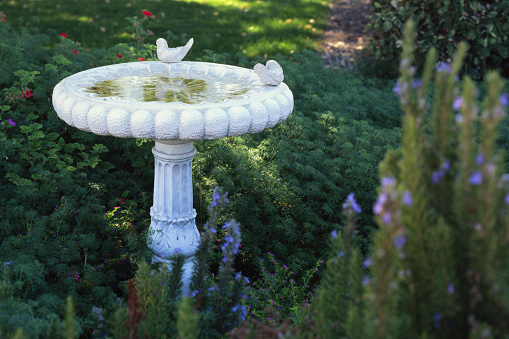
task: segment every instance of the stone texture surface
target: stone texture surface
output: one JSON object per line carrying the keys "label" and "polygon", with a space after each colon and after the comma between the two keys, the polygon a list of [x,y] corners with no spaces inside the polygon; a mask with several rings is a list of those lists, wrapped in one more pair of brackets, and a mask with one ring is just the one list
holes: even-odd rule
{"label": "stone texture surface", "polygon": [[[256,133],[282,122],[290,115],[293,109],[293,95],[287,85],[282,82],[274,86],[268,86],[263,84],[253,70],[220,64],[193,62],[163,63],[155,61],[111,65],[92,69],[67,77],[55,87],[52,98],[54,108],[61,119],[71,126],[100,135],[111,135],[116,137],[164,140],[185,140],[216,139],[248,133]],[[162,102],[139,102],[113,97],[99,97],[94,94],[86,92],[86,88],[100,81],[128,75],[147,76],[154,75],[179,76],[203,79],[240,81],[248,87],[248,92],[218,103],[204,103],[191,105],[179,102],[166,103]]]}
{"label": "stone texture surface", "polygon": [[183,279],[183,288],[184,292],[188,291],[193,266],[192,259],[200,241],[200,235],[195,223],[196,212],[193,207],[192,170],[192,159],[196,151],[192,141],[157,141],[152,151],[155,159],[155,171],[153,205],[150,212],[151,218],[151,224],[149,230],[149,246],[154,252],[153,261],[166,262],[169,267],[172,255],[176,252],[182,253],[186,258]]}
{"label": "stone texture surface", "polygon": [[263,84],[268,85],[276,86],[280,84],[284,80],[284,76],[283,71],[281,67],[277,62],[273,60],[268,60],[265,66],[261,64],[255,64],[254,69],[255,73],[259,76],[260,80]]}

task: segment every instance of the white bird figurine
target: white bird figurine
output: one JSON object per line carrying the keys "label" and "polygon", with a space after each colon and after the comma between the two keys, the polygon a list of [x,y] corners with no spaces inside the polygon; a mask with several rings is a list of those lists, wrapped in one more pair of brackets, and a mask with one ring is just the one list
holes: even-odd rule
{"label": "white bird figurine", "polygon": [[166,40],[162,38],[158,38],[156,42],[157,48],[157,56],[162,62],[169,63],[173,63],[181,61],[186,55],[192,46],[194,41],[192,37],[186,45],[174,48],[169,48]]}
{"label": "white bird figurine", "polygon": [[260,79],[263,84],[268,85],[276,86],[280,84],[284,79],[283,69],[281,67],[277,62],[273,60],[268,60],[265,66],[259,63],[254,66],[254,70]]}

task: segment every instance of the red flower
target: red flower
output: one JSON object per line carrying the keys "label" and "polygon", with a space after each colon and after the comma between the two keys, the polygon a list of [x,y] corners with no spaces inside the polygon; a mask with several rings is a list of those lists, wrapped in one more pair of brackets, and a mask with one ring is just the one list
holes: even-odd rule
{"label": "red flower", "polygon": [[5,16],[1,19],[4,21],[6,21],[6,16]]}
{"label": "red flower", "polygon": [[123,198],[120,199],[120,204],[124,204],[125,203],[125,199]]}
{"label": "red flower", "polygon": [[148,11],[144,10],[143,12],[142,10],[143,15],[148,16],[146,17],[151,17],[152,15],[152,13]]}
{"label": "red flower", "polygon": [[117,53],[117,57],[120,58],[124,57],[123,56],[123,55]]}
{"label": "red flower", "polygon": [[25,98],[29,99],[29,98],[33,96],[33,94],[32,90],[30,90],[25,93]]}
{"label": "red flower", "polygon": [[66,33],[60,33],[60,37],[61,36],[65,38],[68,38],[68,34]]}
{"label": "red flower", "polygon": [[79,52],[77,50],[73,49],[70,50],[75,54],[79,54]]}
{"label": "red flower", "polygon": [[145,58],[141,57],[137,59],[140,61],[145,61]]}

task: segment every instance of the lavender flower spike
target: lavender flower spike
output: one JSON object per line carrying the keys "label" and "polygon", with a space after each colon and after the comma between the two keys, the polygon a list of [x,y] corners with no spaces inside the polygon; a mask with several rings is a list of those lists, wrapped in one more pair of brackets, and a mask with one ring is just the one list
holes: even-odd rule
{"label": "lavender flower spike", "polygon": [[452,68],[450,64],[445,62],[440,62],[437,66],[435,70],[438,72],[443,72],[452,73]]}
{"label": "lavender flower spike", "polygon": [[509,103],[509,95],[506,93],[502,93],[500,96],[500,102],[502,106],[507,107]]}
{"label": "lavender flower spike", "polygon": [[343,204],[343,208],[348,208],[346,207],[351,206],[353,210],[357,213],[361,213],[362,211],[361,207],[358,205],[354,197],[354,193],[350,193],[347,197],[347,199]]}
{"label": "lavender flower spike", "polygon": [[411,195],[408,191],[405,191],[403,194],[403,203],[407,206],[411,206],[413,202]]}
{"label": "lavender flower spike", "polygon": [[475,171],[469,178],[469,183],[472,185],[479,185],[481,184],[483,179],[482,174],[480,171]]}
{"label": "lavender flower spike", "polygon": [[462,97],[457,97],[454,101],[453,105],[453,109],[457,111],[460,109],[463,103],[463,101]]}

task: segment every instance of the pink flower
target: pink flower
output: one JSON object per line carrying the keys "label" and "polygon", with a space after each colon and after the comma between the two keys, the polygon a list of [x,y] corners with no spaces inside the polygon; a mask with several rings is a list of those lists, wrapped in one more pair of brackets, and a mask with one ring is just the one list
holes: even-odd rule
{"label": "pink flower", "polygon": [[142,10],[143,15],[148,16],[146,17],[151,17],[152,15],[152,13],[148,11],[144,10],[143,12]]}
{"label": "pink flower", "polygon": [[68,34],[66,33],[60,33],[60,37],[61,36],[65,38],[68,38]]}
{"label": "pink flower", "polygon": [[120,58],[124,57],[123,56],[123,55],[117,53],[117,57]]}
{"label": "pink flower", "polygon": [[16,124],[12,119],[7,120],[9,121],[9,125],[10,124],[13,126],[17,125]]}
{"label": "pink flower", "polygon": [[141,57],[137,58],[139,61],[145,61],[145,58]]}

